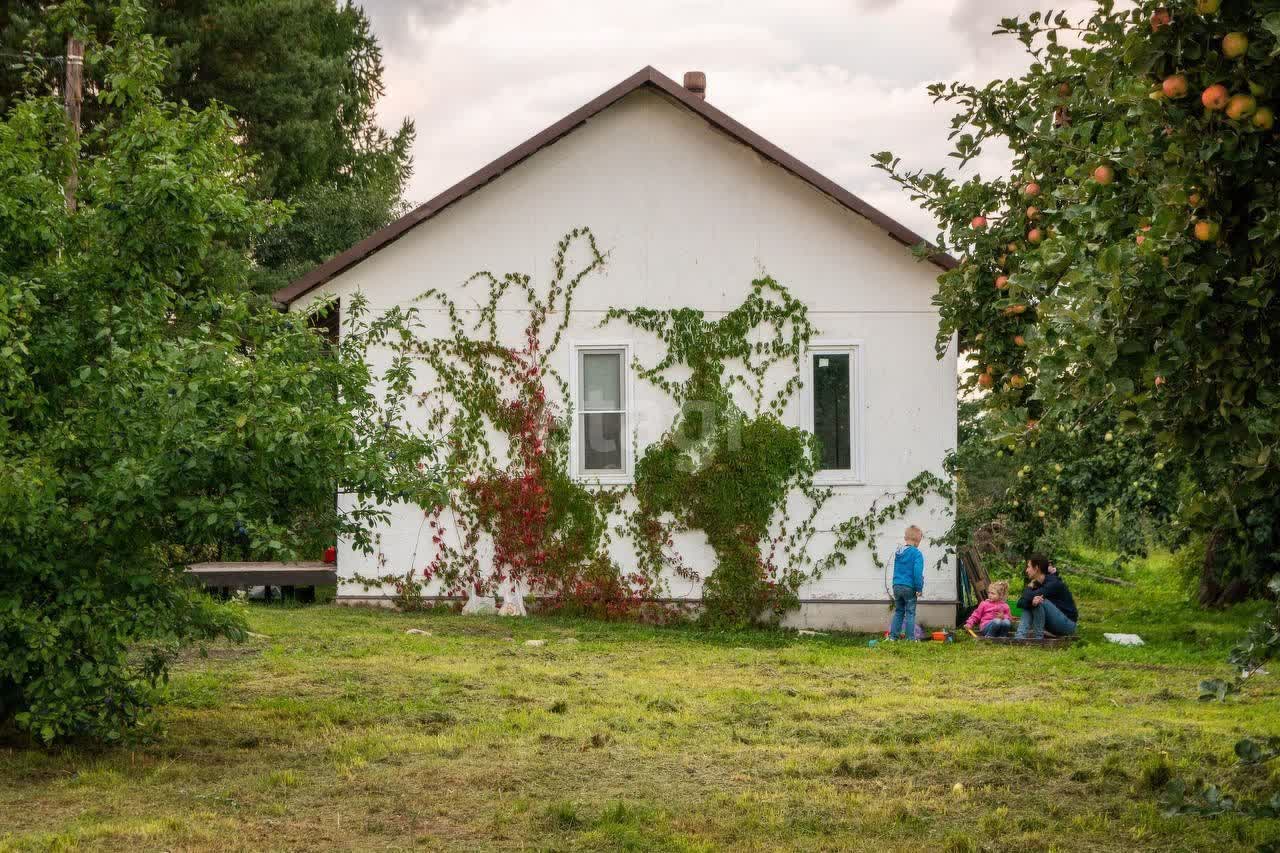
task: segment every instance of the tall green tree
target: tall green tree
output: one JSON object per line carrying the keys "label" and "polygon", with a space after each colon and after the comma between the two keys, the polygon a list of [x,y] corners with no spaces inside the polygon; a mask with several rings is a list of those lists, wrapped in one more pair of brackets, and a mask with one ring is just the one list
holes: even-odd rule
{"label": "tall green tree", "polygon": [[[1203,546],[1202,601],[1227,601],[1259,589],[1280,564],[1280,305],[1280,142],[1273,122],[1280,95],[1280,0],[1164,0],[1119,5],[1105,0],[1083,21],[1039,14],[1002,20],[997,31],[1022,41],[1031,56],[1029,71],[1017,80],[931,86],[936,99],[960,107],[953,123],[954,155],[965,164],[993,140],[1006,144],[1014,155],[1011,175],[990,179],[904,170],[888,151],[875,158],[943,223],[943,243],[964,260],[940,279],[941,338],[957,333],[973,361],[968,384],[982,395],[1000,441],[1025,459],[1026,482],[1008,491],[1007,516],[1032,529],[1059,522],[1084,493],[1140,504],[1145,490],[1174,488],[1180,530]],[[1078,468],[1078,477],[1061,477],[1056,465]]]}
{"label": "tall green tree", "polygon": [[[399,334],[412,319],[396,312],[370,321],[358,301],[351,306],[350,333],[335,350],[300,315],[280,313],[247,290],[250,243],[280,218],[280,206],[254,199],[248,188],[253,179],[231,115],[216,105],[199,110],[167,102],[160,90],[168,59],[143,29],[144,9],[136,0],[124,0],[116,11],[115,36],[100,47],[98,100],[110,110],[77,142],[56,97],[28,97],[15,104],[0,125],[0,581],[0,722],[13,720],[46,741],[73,735],[117,738],[145,712],[172,649],[186,641],[243,631],[238,614],[191,591],[180,575],[188,555],[238,535],[261,554],[291,558],[290,525],[303,512],[368,549],[368,529],[392,500],[435,501],[430,446],[421,434],[405,431],[403,406],[413,374],[403,359],[374,376],[364,356],[366,349]],[[73,162],[80,173],[79,209],[68,214],[62,188]],[[338,491],[351,495],[338,509],[333,499]]]}
{"label": "tall green tree", "polygon": [[[263,234],[257,244],[261,288],[268,291],[309,267],[350,246],[402,213],[404,185],[410,174],[414,125],[407,119],[393,135],[383,131],[376,121],[375,106],[384,93],[381,51],[363,9],[349,0],[336,4],[331,0],[146,0],[144,31],[163,40],[170,50],[161,85],[166,98],[200,109],[215,103],[230,107],[240,144],[256,158],[251,172],[254,197],[287,202],[294,210],[292,218]],[[65,37],[72,31],[89,39],[86,74],[91,91],[105,82],[95,46],[110,31],[112,4],[106,0],[71,0],[56,5],[34,0],[12,0],[0,13],[0,114],[31,78],[18,58],[26,54],[35,62],[45,85],[60,85]],[[87,103],[84,117],[91,126],[111,110],[109,104]]]}

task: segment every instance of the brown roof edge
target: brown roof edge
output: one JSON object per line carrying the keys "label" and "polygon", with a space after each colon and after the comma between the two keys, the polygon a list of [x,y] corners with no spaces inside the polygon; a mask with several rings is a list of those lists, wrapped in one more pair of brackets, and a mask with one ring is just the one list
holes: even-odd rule
{"label": "brown roof edge", "polygon": [[[627,95],[645,86],[654,87],[701,116],[718,129],[806,182],[883,230],[903,246],[914,246],[926,242],[923,238],[690,92],[652,67],[647,66],[435,197],[341,253],[316,267],[274,294],[275,302],[287,305],[377,252],[450,205],[484,186],[541,149],[557,141],[591,118]],[[946,253],[936,252],[929,255],[929,261],[945,271],[954,268],[958,262]]]}

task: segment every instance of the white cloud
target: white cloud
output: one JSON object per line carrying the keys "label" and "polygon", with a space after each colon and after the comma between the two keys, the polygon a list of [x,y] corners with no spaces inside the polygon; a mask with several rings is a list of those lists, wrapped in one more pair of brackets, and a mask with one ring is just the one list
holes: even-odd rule
{"label": "white cloud", "polygon": [[[652,0],[645,4],[575,0],[366,0],[365,5],[385,49],[387,95],[379,107],[380,118],[391,128],[407,115],[416,121],[419,133],[410,198],[418,202],[434,195],[649,63],[678,80],[684,70],[699,68],[708,74],[708,100],[890,215],[931,236],[930,219],[869,162],[871,153],[890,148],[912,166],[934,169],[947,164],[950,107],[930,103],[925,85],[954,78],[979,82],[1020,73],[1028,61],[1014,40],[989,36],[1000,17],[1026,10],[1025,0],[792,0],[786,4],[753,0],[726,3],[709,0]],[[978,165],[985,170],[1000,169],[1003,155],[994,150]]]}

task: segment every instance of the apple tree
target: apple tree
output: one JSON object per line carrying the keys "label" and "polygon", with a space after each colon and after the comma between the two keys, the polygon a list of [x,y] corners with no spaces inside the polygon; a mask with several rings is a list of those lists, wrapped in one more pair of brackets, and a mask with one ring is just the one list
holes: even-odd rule
{"label": "apple tree", "polygon": [[935,99],[955,106],[952,155],[963,166],[993,143],[1009,147],[1012,172],[992,179],[905,169],[888,151],[875,160],[933,213],[942,226],[941,244],[962,262],[940,278],[941,343],[957,332],[971,362],[965,382],[982,399],[987,428],[1000,450],[1020,456],[1022,477],[997,508],[1031,538],[1046,525],[1061,525],[1075,506],[1104,502],[1153,513],[1204,550],[1200,600],[1220,603],[1259,591],[1280,562],[1280,255],[1280,136],[1273,125],[1280,98],[1280,0],[1172,0],[1121,5],[1104,0],[1082,21],[1054,12],[1002,20],[995,33],[1020,40],[1031,58],[1025,75],[980,86],[957,83],[930,87]]}

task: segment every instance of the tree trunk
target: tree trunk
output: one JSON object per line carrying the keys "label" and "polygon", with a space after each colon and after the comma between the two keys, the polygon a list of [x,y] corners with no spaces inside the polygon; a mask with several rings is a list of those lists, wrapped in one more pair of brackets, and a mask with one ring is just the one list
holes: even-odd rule
{"label": "tree trunk", "polygon": [[[81,113],[83,81],[83,42],[78,39],[69,37],[66,44],[64,99],[66,114],[76,141],[78,144],[81,130]],[[78,145],[65,185],[65,199],[67,210],[73,213],[76,209],[76,194],[78,187]]]}
{"label": "tree trunk", "polygon": [[1253,585],[1242,578],[1236,578],[1228,583],[1222,590],[1215,604],[1218,607],[1225,607],[1239,603],[1250,598],[1253,591]]}
{"label": "tree trunk", "polygon": [[1217,546],[1219,539],[1219,532],[1214,532],[1207,543],[1201,571],[1198,599],[1200,605],[1206,607],[1215,607],[1223,592],[1222,586],[1218,578],[1215,559]]}

